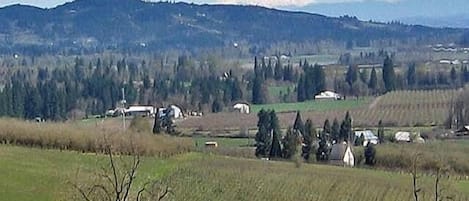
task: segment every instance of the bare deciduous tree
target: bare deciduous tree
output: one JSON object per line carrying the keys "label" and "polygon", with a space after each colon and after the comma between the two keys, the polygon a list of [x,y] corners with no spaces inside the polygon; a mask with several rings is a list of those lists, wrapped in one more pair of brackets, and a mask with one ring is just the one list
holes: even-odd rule
{"label": "bare deciduous tree", "polygon": [[73,183],[72,186],[78,193],[78,198],[87,201],[127,201],[131,200],[142,201],[155,201],[153,200],[161,201],[168,197],[172,192],[169,186],[161,180],[156,180],[147,182],[140,188],[136,187],[137,172],[141,163],[140,154],[132,148],[131,156],[115,156],[110,145],[106,146],[106,153],[108,160],[108,165],[102,168],[101,172],[97,173],[92,184],[81,184]]}

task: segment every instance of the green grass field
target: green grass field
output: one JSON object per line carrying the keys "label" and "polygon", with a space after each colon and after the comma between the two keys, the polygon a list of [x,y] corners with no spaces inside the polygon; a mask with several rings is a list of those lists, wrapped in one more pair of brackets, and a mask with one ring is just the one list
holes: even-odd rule
{"label": "green grass field", "polygon": [[[298,169],[292,162],[278,162],[231,158],[220,156],[189,153],[173,157],[169,159],[144,158],[141,168],[138,173],[138,178],[160,178],[172,174],[170,185],[174,192],[172,200],[324,200],[411,200],[411,177],[407,174],[401,174],[379,170],[341,168],[332,166],[303,164]],[[51,150],[44,150],[0,145],[0,200],[31,200],[38,201],[65,200],[72,189],[69,183],[75,178],[76,172],[80,170],[81,178],[90,178],[106,161],[104,156],[71,152],[63,152]],[[467,200],[469,182],[451,180],[444,183],[448,190],[445,194],[453,196],[454,200]],[[432,200],[433,178],[428,176],[422,176],[418,183],[422,189],[421,200]]]}
{"label": "green grass field", "polygon": [[[401,174],[379,170],[334,167],[333,166],[304,164],[297,168],[292,162],[275,162],[235,158],[206,154],[188,153],[163,160],[154,157],[142,159],[143,163],[138,173],[138,183],[142,183],[142,178],[161,178],[171,175],[170,186],[175,191],[170,200],[297,200],[360,200],[364,201],[373,200],[411,200],[411,177],[407,174]],[[84,154],[73,152],[65,152],[18,147],[6,145],[0,145],[0,200],[8,201],[13,200],[17,201],[30,200],[38,201],[65,200],[73,190],[70,184],[76,177],[78,170],[81,180],[92,178],[94,172],[104,165],[107,161],[104,155]],[[456,200],[467,200],[469,181],[464,181],[447,180],[444,184],[447,190],[444,195],[451,195]],[[422,189],[421,200],[432,200],[433,178],[428,176],[422,176],[418,183]]]}
{"label": "green grass field", "polygon": [[263,109],[273,109],[277,112],[298,111],[315,111],[338,110],[349,110],[359,108],[367,105],[373,100],[370,98],[366,98],[362,99],[351,99],[335,101],[310,101],[294,103],[281,103],[273,104],[253,105],[251,113],[256,113]]}
{"label": "green grass field", "polygon": [[229,138],[215,137],[217,138],[209,137],[193,137],[193,139],[197,147],[203,147],[205,142],[209,141],[213,141],[217,142],[219,147],[228,148],[234,148],[250,146],[254,144],[255,143],[254,139],[242,138]]}
{"label": "green grass field", "polygon": [[[83,154],[76,152],[62,152],[55,150],[46,150],[31,148],[27,148],[5,145],[0,145],[0,201],[41,201],[66,200],[72,189],[71,183],[77,181],[77,172],[80,172],[78,178],[91,178],[98,170],[106,165],[107,159],[105,155]],[[178,166],[191,158],[196,157],[196,154],[187,154],[165,160],[152,157],[146,157],[142,159],[142,164],[137,179],[146,178],[157,178],[168,174]]]}

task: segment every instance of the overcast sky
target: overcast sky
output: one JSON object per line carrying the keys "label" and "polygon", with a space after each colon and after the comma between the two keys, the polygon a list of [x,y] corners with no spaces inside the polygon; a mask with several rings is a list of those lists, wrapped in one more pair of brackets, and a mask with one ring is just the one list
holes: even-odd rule
{"label": "overcast sky", "polygon": [[[326,3],[349,2],[361,2],[366,0],[190,0],[187,2],[202,3],[241,4],[261,5],[271,7],[279,7],[286,6],[299,7],[311,4],[320,3]],[[15,4],[21,4],[32,5],[40,7],[51,8],[72,0],[0,0],[0,7]],[[400,0],[370,0],[372,1],[376,1],[395,2]]]}

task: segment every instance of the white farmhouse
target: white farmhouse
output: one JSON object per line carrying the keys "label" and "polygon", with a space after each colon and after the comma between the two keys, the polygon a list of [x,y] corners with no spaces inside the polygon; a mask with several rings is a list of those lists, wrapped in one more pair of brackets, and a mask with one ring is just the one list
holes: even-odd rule
{"label": "white farmhouse", "polygon": [[330,91],[325,91],[315,96],[316,101],[317,100],[340,100],[341,98],[341,96],[337,93]]}

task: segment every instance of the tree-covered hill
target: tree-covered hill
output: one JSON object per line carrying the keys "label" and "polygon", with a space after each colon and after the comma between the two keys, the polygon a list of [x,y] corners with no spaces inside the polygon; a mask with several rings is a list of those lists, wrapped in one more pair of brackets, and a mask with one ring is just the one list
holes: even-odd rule
{"label": "tree-covered hill", "polygon": [[164,2],[154,3],[137,0],[78,0],[50,9],[42,9],[29,6],[16,5],[0,8],[0,46],[3,51],[12,51],[17,49],[42,50],[61,50],[65,48],[85,48],[92,51],[98,51],[104,49],[144,48],[152,50],[211,48],[216,47],[226,47],[235,43],[261,47],[285,41],[294,43],[322,41],[326,40],[340,42],[354,41],[358,43],[368,43],[374,40],[394,40],[421,44],[434,42],[457,41],[464,30],[460,29],[440,29],[421,26],[410,26],[397,23],[377,23],[360,21],[353,17],[346,17],[334,18],[320,15],[301,12],[290,12],[256,6],[222,5],[202,5],[183,3],[170,3]]}

